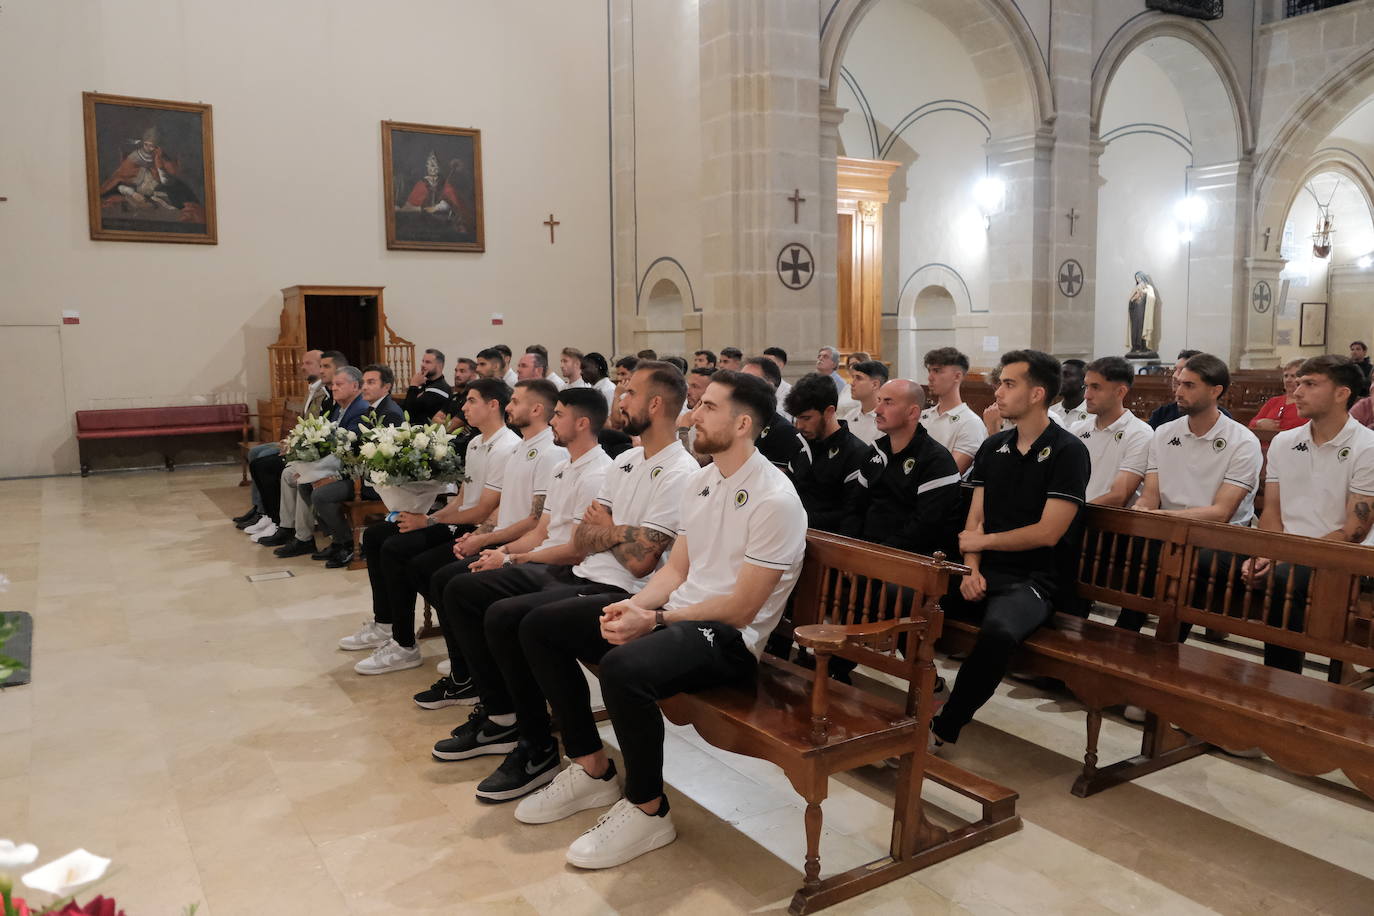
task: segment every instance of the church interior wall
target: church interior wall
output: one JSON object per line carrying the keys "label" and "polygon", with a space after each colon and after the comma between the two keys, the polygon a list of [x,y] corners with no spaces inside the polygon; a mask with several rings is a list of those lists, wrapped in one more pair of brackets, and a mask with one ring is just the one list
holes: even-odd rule
{"label": "church interior wall", "polygon": [[[67,472],[76,469],[70,414],[77,409],[252,400],[267,392],[266,346],[276,338],[282,288],[298,283],[383,285],[391,326],[419,347],[438,346],[454,357],[501,340],[518,350],[531,341],[609,351],[611,345],[606,10],[601,2],[466,4],[415,2],[399,7],[356,0],[174,4],[135,0],[115,5],[56,1],[6,5],[0,40],[0,81],[14,90],[0,99],[8,154],[0,158],[0,178],[9,197],[2,222],[6,375],[43,379],[47,397],[2,418],[23,459],[5,458],[0,474]],[[212,246],[93,241],[88,238],[81,105],[82,90],[213,104],[219,243]],[[382,210],[380,122],[387,119],[482,129],[486,253],[387,251]],[[58,325],[61,310],[79,310],[81,324],[38,335],[9,325]],[[555,246],[541,222],[552,210],[561,222]],[[490,325],[492,312],[504,315],[503,327]]]}

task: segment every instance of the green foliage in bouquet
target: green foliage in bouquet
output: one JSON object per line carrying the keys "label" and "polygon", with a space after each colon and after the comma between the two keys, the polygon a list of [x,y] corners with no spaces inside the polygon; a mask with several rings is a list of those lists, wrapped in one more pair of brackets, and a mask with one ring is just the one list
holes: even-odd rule
{"label": "green foliage in bouquet", "polygon": [[284,457],[287,462],[314,462],[333,455],[345,458],[358,438],[356,433],[342,428],[336,423],[321,417],[302,417],[285,439],[286,449]]}
{"label": "green foliage in bouquet", "polygon": [[442,424],[411,425],[408,421],[399,426],[377,426],[365,420],[354,452],[344,459],[346,472],[372,486],[394,486],[427,481],[446,483],[461,482],[464,478],[464,455],[452,446],[456,435],[447,431]]}

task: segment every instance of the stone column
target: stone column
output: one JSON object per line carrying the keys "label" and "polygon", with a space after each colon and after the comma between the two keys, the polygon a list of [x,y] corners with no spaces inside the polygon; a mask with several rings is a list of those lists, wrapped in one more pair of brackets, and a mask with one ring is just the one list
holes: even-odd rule
{"label": "stone column", "polygon": [[[820,134],[818,207],[816,211],[818,244],[815,250],[818,266],[817,276],[814,282],[820,286],[816,317],[818,337],[812,339],[816,346],[837,343],[833,338],[838,333],[837,270],[838,257],[837,220],[837,161],[840,145],[839,126],[847,113],[846,109],[822,103],[819,114]],[[815,356],[802,352],[792,363],[802,362],[802,357]]]}
{"label": "stone column", "polygon": [[989,302],[989,335],[999,337],[995,353],[978,349],[969,355],[976,365],[992,365],[1004,350],[1028,346],[1050,350],[1050,291],[1053,281],[1050,271],[1049,221],[1051,200],[1053,137],[1047,129],[1031,134],[987,142],[989,173],[1004,180],[1006,194],[1002,210],[989,219],[988,240]]}
{"label": "stone column", "polygon": [[[1238,362],[1241,368],[1269,368],[1277,365],[1274,340],[1276,314],[1281,304],[1280,299],[1282,283],[1279,277],[1287,262],[1281,258],[1244,258],[1244,318],[1235,327],[1244,333],[1236,335],[1242,348]],[[1268,294],[1267,307],[1264,302],[1266,289]]]}
{"label": "stone column", "polygon": [[[1201,224],[1193,227],[1193,238],[1188,248],[1189,262],[1187,346],[1218,355],[1233,365],[1246,357],[1251,343],[1247,327],[1248,317],[1256,317],[1266,324],[1262,346],[1272,355],[1274,305],[1266,313],[1256,314],[1250,307],[1250,291],[1255,284],[1246,282],[1245,241],[1249,237],[1251,163],[1248,159],[1190,168],[1187,192],[1205,202],[1207,210]],[[1273,284],[1273,295],[1277,297],[1278,285]]]}
{"label": "stone column", "polygon": [[[700,0],[700,58],[703,173],[702,182],[705,281],[712,287],[711,309],[703,315],[703,338],[710,348],[733,344],[753,353],[772,343],[799,354],[834,336],[834,170],[822,164],[818,62],[819,46],[817,3],[790,0]],[[776,263],[785,243],[805,244],[813,259],[810,283],[802,290],[787,289],[778,278]],[[796,188],[806,200],[795,224],[789,196]],[[826,214],[822,180],[828,170],[830,209]],[[827,256],[828,272],[815,268]]]}

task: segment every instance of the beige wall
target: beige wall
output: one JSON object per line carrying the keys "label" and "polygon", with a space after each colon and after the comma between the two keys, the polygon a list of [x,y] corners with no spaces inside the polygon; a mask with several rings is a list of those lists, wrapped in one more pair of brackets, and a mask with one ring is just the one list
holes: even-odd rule
{"label": "beige wall", "polygon": [[[265,346],[275,339],[282,287],[298,283],[384,285],[390,323],[406,338],[459,355],[500,340],[518,350],[531,341],[609,351],[611,345],[606,10],[601,0],[371,3],[354,0],[272,2],[19,0],[5,5],[0,41],[1,122],[0,203],[0,366],[11,392],[22,381],[41,379],[39,409],[5,398],[0,476],[73,471],[72,410],[254,399],[266,391]],[[87,226],[81,105],[82,90],[212,103],[214,110],[219,245],[205,246],[90,241]],[[482,129],[487,253],[387,252],[382,215],[379,122],[385,118]],[[562,222],[554,247],[542,222],[552,209]],[[63,309],[80,310],[81,325],[55,329]],[[490,326],[492,311],[505,314],[504,327]]]}

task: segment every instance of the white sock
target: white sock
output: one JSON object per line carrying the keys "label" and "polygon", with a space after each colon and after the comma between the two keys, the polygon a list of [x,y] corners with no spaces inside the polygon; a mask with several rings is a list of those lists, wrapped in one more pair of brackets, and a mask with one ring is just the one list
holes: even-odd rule
{"label": "white sock", "polygon": [[516,722],[516,714],[500,714],[498,715],[492,715],[488,716],[489,721],[498,726],[507,727],[513,726]]}

